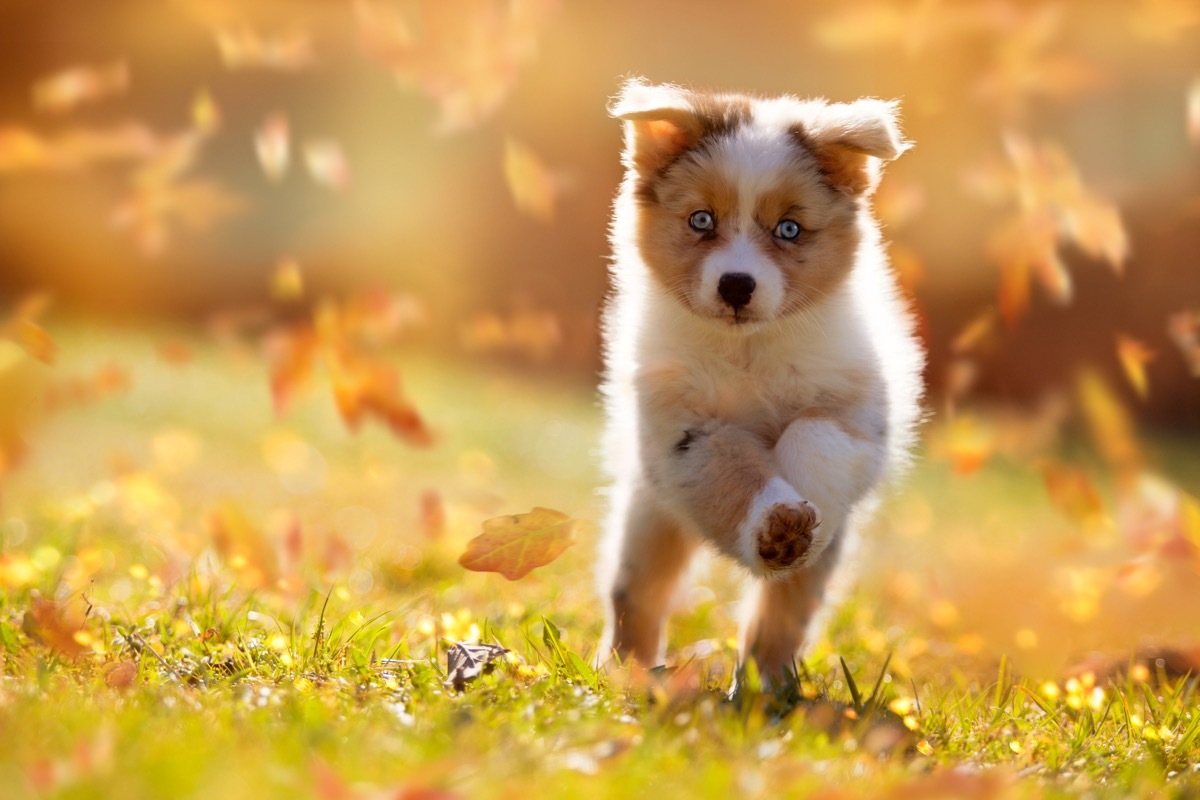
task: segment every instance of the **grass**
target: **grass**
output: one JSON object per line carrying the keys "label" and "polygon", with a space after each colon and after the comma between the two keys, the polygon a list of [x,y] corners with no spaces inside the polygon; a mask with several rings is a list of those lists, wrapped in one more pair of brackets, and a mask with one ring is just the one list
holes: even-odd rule
{"label": "grass", "polygon": [[[798,681],[776,693],[726,695],[735,667],[737,577],[716,563],[700,569],[671,626],[671,666],[644,677],[589,668],[602,620],[591,579],[594,527],[560,559],[518,582],[462,571],[455,559],[484,518],[544,505],[593,521],[603,512],[594,455],[598,418],[591,389],[473,364],[446,364],[416,353],[401,356],[407,390],[441,435],[436,447],[413,451],[376,427],[348,435],[319,384],[281,419],[272,414],[262,367],[254,353],[216,347],[184,332],[191,358],[168,364],[154,350],[166,333],[77,326],[57,333],[63,357],[46,380],[89,374],[112,360],[129,372],[130,388],[111,397],[62,408],[38,426],[27,461],[0,482],[0,785],[6,798],[254,796],[341,798],[631,797],[1192,797],[1200,793],[1200,713],[1195,680],[1172,661],[1130,657],[1132,645],[1188,640],[1196,577],[1193,565],[1156,560],[1154,578],[1127,586],[1131,557],[1116,526],[1073,526],[1051,503],[1031,461],[1000,453],[973,476],[957,476],[937,457],[926,458],[863,542],[859,577],[801,670]],[[511,651],[459,694],[447,686],[446,650],[453,641],[496,643]],[[1196,476],[1195,442],[1164,443],[1166,461]],[[1072,667],[1096,648],[1108,655]]]}

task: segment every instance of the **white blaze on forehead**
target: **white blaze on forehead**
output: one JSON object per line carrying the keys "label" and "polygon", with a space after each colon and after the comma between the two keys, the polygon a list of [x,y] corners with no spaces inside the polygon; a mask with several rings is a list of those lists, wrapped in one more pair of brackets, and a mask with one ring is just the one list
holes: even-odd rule
{"label": "white blaze on forehead", "polygon": [[[740,129],[732,136],[723,139],[712,149],[714,166],[729,183],[736,187],[737,209],[735,224],[739,232],[748,233],[756,223],[755,212],[759,197],[777,186],[782,173],[793,164],[796,154],[795,145],[782,127],[756,120],[751,124]],[[773,224],[774,220],[762,220],[762,224]]]}

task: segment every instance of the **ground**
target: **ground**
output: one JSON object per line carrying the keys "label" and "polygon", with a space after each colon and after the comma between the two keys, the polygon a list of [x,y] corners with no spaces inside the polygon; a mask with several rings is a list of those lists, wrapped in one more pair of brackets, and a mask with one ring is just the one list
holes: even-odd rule
{"label": "ground", "polygon": [[[401,351],[389,353],[436,438],[430,448],[409,447],[378,424],[347,432],[320,378],[277,415],[257,347],[214,342],[197,332],[77,323],[59,327],[57,364],[31,372],[57,400],[29,435],[29,451],[0,482],[0,781],[6,798],[249,796],[347,798],[628,797],[1192,797],[1200,794],[1200,711],[1186,650],[1130,651],[1149,642],[1185,644],[1194,633],[1196,566],[1168,549],[1133,549],[1100,457],[1071,437],[1042,443],[1036,430],[987,439],[934,422],[914,470],[862,539],[855,576],[795,685],[770,695],[747,689],[730,699],[739,577],[715,562],[698,570],[671,625],[668,669],[643,677],[590,670],[603,619],[590,571],[603,504],[595,453],[600,418],[590,382],[548,380],[541,372]],[[462,569],[456,559],[485,518],[552,507],[582,521],[566,554],[518,581]],[[510,651],[457,693],[445,672],[452,642],[497,643]],[[1193,488],[1200,473],[1195,442],[1165,437],[1148,442],[1164,475]],[[975,424],[1011,433],[1020,426],[990,414]],[[1070,464],[1095,478],[1079,487],[1069,469],[1047,464]]]}

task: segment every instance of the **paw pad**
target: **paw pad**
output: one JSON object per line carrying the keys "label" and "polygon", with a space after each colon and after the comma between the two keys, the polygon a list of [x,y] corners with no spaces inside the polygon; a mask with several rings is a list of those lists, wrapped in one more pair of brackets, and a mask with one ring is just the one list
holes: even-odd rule
{"label": "paw pad", "polygon": [[758,535],[757,546],[758,554],[768,569],[783,569],[791,566],[807,553],[812,544],[814,531],[821,522],[817,508],[807,501],[801,501],[797,504],[778,504],[768,509],[763,527]]}

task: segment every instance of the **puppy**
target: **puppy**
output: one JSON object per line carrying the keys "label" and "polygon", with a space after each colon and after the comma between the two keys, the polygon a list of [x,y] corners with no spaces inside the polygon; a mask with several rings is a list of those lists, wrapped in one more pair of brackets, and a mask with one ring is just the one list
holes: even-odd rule
{"label": "puppy", "polygon": [[741,636],[741,659],[755,659],[763,675],[776,680],[791,668],[825,599],[827,582],[848,536],[869,514],[883,479],[904,463],[919,413],[923,353],[886,261],[869,203],[882,163],[896,158],[909,147],[897,129],[895,104],[872,99],[848,103],[706,93],[634,79],[625,83],[609,109],[625,125],[624,179],[615,202],[611,231],[613,292],[605,313],[607,465],[612,477],[611,506],[599,578],[610,605],[599,661],[615,656],[651,666],[663,661],[664,624],[673,591],[697,548],[704,543],[737,562],[754,578]]}

